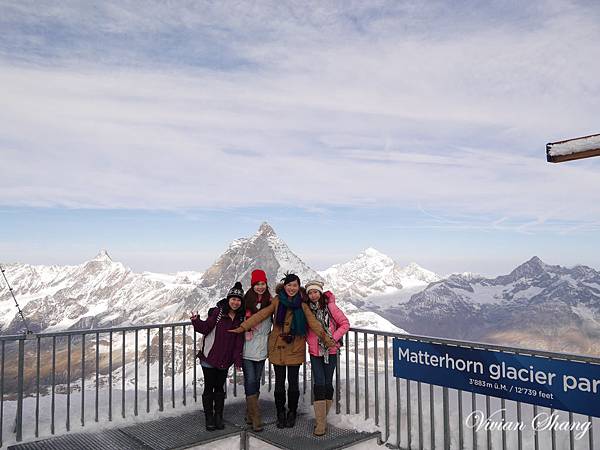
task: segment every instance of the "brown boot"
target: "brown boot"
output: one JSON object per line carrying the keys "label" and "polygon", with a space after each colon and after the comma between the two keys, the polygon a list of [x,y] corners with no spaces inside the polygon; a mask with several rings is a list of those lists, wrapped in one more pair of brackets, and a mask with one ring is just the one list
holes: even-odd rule
{"label": "brown boot", "polygon": [[326,402],[326,415],[328,415],[333,401],[331,399],[327,399]]}
{"label": "brown boot", "polygon": [[326,432],[327,427],[326,416],[326,400],[321,400],[317,401],[314,401],[313,405],[315,414],[315,426],[313,434],[316,436],[323,436]]}
{"label": "brown boot", "polygon": [[263,425],[260,411],[258,403],[258,398],[256,394],[246,397],[247,406],[248,410],[248,414],[252,424],[253,431],[259,432],[263,430]]}

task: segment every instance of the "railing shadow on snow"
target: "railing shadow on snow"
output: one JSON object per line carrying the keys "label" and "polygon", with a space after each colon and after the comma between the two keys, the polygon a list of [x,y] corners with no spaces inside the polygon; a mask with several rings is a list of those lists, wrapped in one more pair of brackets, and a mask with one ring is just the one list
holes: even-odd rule
{"label": "railing shadow on snow", "polygon": [[[189,322],[174,323],[41,333],[29,335],[0,336],[0,446],[7,440],[19,442],[23,440],[25,423],[29,428],[26,438],[72,431],[72,418],[78,418],[81,428],[88,422],[112,421],[115,416],[114,402],[120,400],[120,418],[163,412],[169,402],[174,409],[197,401],[201,374],[194,358],[202,343]],[[487,418],[492,414],[492,403],[505,422],[513,418],[519,422],[545,408],[514,401],[393,377],[392,363],[392,339],[431,343],[594,364],[600,364],[600,358],[517,348],[471,342],[352,328],[338,354],[335,384],[335,413],[345,415],[357,415],[381,429],[383,443],[392,448],[449,448],[556,449],[595,448],[594,431],[599,422],[588,415],[582,418],[592,424],[583,447],[573,430],[561,433],[553,429],[547,432],[532,430],[478,430],[465,424],[466,415],[483,409]],[[302,372],[303,392],[312,395],[310,371],[305,362]],[[231,370],[232,395],[237,397],[240,378],[237,370]],[[273,367],[269,363],[262,384],[272,391]],[[564,411],[569,424],[575,421],[575,413]],[[57,424],[57,416],[65,419]]]}

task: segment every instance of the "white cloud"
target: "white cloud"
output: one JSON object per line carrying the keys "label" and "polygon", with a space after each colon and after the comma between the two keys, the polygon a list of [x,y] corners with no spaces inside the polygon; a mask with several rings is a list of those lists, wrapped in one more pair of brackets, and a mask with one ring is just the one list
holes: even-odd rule
{"label": "white cloud", "polygon": [[[399,206],[491,216],[489,226],[503,216],[523,227],[539,227],[558,219],[568,221],[571,229],[600,221],[597,160],[557,166],[545,163],[545,142],[595,131],[600,104],[597,11],[560,3],[541,3],[524,17],[514,17],[508,7],[500,20],[475,9],[470,17],[454,17],[455,30],[444,19],[451,11],[441,3],[363,6],[358,4],[337,8],[316,3],[313,9],[282,4],[197,4],[186,11],[159,2],[143,9],[134,3],[105,3],[92,10],[77,3],[65,8],[41,8],[15,2],[5,20],[17,34],[13,48],[2,47],[0,83],[7,87],[0,112],[1,189],[3,205],[121,208],[186,208],[292,204],[309,208],[335,206]],[[74,43],[56,37],[60,30],[75,34]],[[46,33],[26,32],[25,21],[32,27],[47,27]],[[50,58],[33,49],[46,48]]]}

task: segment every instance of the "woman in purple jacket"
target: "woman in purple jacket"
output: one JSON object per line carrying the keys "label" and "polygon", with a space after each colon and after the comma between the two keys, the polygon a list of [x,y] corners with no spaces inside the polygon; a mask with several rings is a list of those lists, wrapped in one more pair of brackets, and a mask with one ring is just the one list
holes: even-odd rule
{"label": "woman in purple jacket", "polygon": [[197,356],[200,360],[204,376],[204,389],[202,398],[205,420],[206,430],[224,429],[223,418],[223,412],[225,395],[224,386],[229,368],[233,363],[238,368],[242,366],[242,355],[244,340],[244,336],[240,334],[229,333],[228,330],[238,328],[244,319],[245,309],[243,304],[244,292],[240,282],[236,282],[228,293],[226,298],[218,302],[216,306],[210,309],[206,320],[201,320],[197,314],[192,314],[190,318],[195,331],[204,335],[202,347]]}

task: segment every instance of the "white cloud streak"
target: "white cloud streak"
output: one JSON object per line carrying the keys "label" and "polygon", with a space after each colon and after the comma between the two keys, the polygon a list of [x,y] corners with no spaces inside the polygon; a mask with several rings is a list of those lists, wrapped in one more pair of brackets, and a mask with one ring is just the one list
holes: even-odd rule
{"label": "white cloud streak", "polygon": [[492,216],[489,227],[504,227],[499,218],[520,223],[524,230],[558,219],[569,221],[569,229],[581,229],[600,220],[597,160],[557,166],[545,163],[544,144],[548,141],[596,131],[600,100],[599,11],[564,2],[538,2],[522,17],[507,7],[499,19],[477,10],[464,17],[449,17],[451,7],[440,3],[406,3],[397,8],[386,2],[371,6],[315,3],[312,8],[276,3],[170,4],[105,3],[93,8],[79,2],[66,7],[43,8],[21,2],[10,5],[4,24],[18,35],[0,49],[0,84],[11,87],[1,96],[0,131],[2,205],[170,209],[290,204],[308,208],[339,206],[391,206]]}

